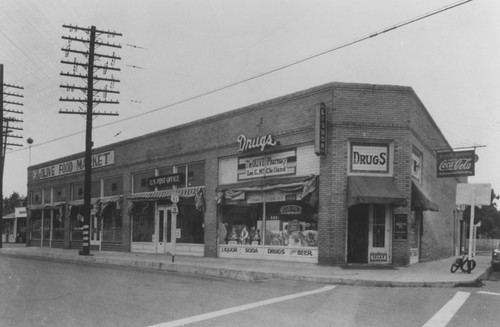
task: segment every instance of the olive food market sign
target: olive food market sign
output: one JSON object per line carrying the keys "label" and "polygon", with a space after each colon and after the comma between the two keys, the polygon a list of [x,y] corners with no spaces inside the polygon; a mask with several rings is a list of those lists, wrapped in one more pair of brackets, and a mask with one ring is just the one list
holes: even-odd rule
{"label": "olive food market sign", "polygon": [[[64,175],[84,171],[85,169],[85,157],[80,158],[63,162],[41,168],[35,169],[32,172],[32,180],[35,181]],[[114,150],[103,152],[92,155],[91,160],[91,168],[98,168],[107,166],[115,164]]]}

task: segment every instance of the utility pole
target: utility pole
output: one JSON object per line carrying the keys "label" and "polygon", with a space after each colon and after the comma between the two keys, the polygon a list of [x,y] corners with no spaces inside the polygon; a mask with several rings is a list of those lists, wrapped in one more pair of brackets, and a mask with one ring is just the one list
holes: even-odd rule
{"label": "utility pole", "polygon": [[[0,85],[2,89],[0,93],[0,119],[1,133],[0,131],[2,145],[0,163],[0,197],[1,201],[0,210],[0,230],[3,234],[3,224],[2,220],[3,214],[3,179],[5,160],[6,150],[11,147],[23,146],[22,144],[9,142],[9,138],[23,138],[20,135],[12,134],[15,130],[21,130],[23,129],[15,124],[23,122],[23,121],[11,115],[22,114],[24,113],[18,110],[10,109],[5,105],[22,106],[22,103],[8,100],[9,97],[23,97],[23,95],[16,93],[12,93],[8,90],[11,88],[16,89],[23,89],[23,87],[4,83],[4,75],[3,64],[0,64]],[[0,234],[0,248],[2,248],[2,238]],[[5,116],[5,112],[6,113],[12,114],[8,116]]]}
{"label": "utility pole", "polygon": [[[118,101],[106,99],[108,93],[117,94],[120,92],[114,90],[114,84],[120,81],[111,74],[111,78],[105,77],[108,71],[120,71],[119,68],[114,67],[116,60],[122,59],[116,56],[114,51],[112,55],[94,52],[97,48],[104,47],[121,48],[121,45],[101,41],[100,37],[104,36],[109,37],[122,36],[122,34],[114,32],[97,30],[95,26],[88,28],[69,25],[63,25],[63,27],[69,29],[70,33],[76,33],[83,32],[87,34],[89,38],[81,38],[74,36],[62,36],[63,39],[68,40],[68,44],[66,48],[60,49],[65,53],[65,57],[68,57],[70,53],[74,56],[73,61],[67,60],[61,60],[61,63],[73,66],[73,72],[61,72],[62,76],[82,79],[86,85],[77,85],[61,84],[60,87],[72,92],[77,89],[84,94],[84,98],[60,98],[60,101],[73,102],[81,103],[86,105],[86,110],[60,110],[59,113],[64,114],[74,114],[85,115],[86,121],[85,159],[84,186],[84,190],[82,250],[78,253],[81,255],[90,255],[90,229],[91,207],[91,189],[92,135],[92,121],[94,116],[101,115],[111,115],[115,116],[119,113],[93,111],[98,104],[118,104]],[[71,48],[72,42],[79,44],[83,49]],[[104,86],[98,86],[101,82],[110,83],[109,89],[107,84]],[[78,61],[77,56],[87,59],[86,61]],[[79,68],[83,69],[86,73],[78,74]]]}

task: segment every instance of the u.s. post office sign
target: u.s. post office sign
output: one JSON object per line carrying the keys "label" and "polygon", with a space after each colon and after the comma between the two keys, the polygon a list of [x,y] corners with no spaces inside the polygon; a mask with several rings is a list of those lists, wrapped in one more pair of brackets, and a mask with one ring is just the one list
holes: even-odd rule
{"label": "u.s. post office sign", "polygon": [[[85,157],[80,158],[63,162],[41,168],[35,169],[32,172],[32,180],[35,181],[64,175],[84,171],[85,169]],[[115,162],[114,149],[109,151],[103,152],[92,155],[91,160],[91,167],[94,168],[104,167],[106,166],[113,165]]]}

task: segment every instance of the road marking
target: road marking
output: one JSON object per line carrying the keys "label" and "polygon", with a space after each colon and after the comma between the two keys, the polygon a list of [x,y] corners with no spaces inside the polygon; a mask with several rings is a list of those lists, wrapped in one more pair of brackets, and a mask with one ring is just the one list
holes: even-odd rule
{"label": "road marking", "polygon": [[458,291],[453,298],[444,305],[423,327],[442,327],[446,326],[460,308],[463,305],[470,295],[470,292],[464,292]]}
{"label": "road marking", "polygon": [[497,293],[485,291],[479,291],[476,293],[484,294],[493,295],[500,296],[500,293]]}
{"label": "road marking", "polygon": [[195,316],[172,321],[155,325],[149,327],[169,327],[182,326],[193,323],[218,317],[231,314],[242,311],[251,309],[262,306],[273,304],[279,302],[295,299],[301,297],[307,296],[329,291],[335,288],[337,286],[326,286],[316,290],[298,293],[280,297],[266,300],[243,305],[199,315]]}

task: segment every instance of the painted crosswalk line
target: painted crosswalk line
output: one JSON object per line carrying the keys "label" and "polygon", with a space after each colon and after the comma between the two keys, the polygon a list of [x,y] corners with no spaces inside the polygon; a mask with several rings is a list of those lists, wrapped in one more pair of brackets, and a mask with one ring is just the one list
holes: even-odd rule
{"label": "painted crosswalk line", "polygon": [[316,290],[298,293],[275,298],[243,305],[203,314],[172,321],[150,326],[151,327],[170,327],[181,326],[214,318],[232,314],[242,311],[289,300],[325,292],[329,291],[335,288],[335,286],[326,286]]}

